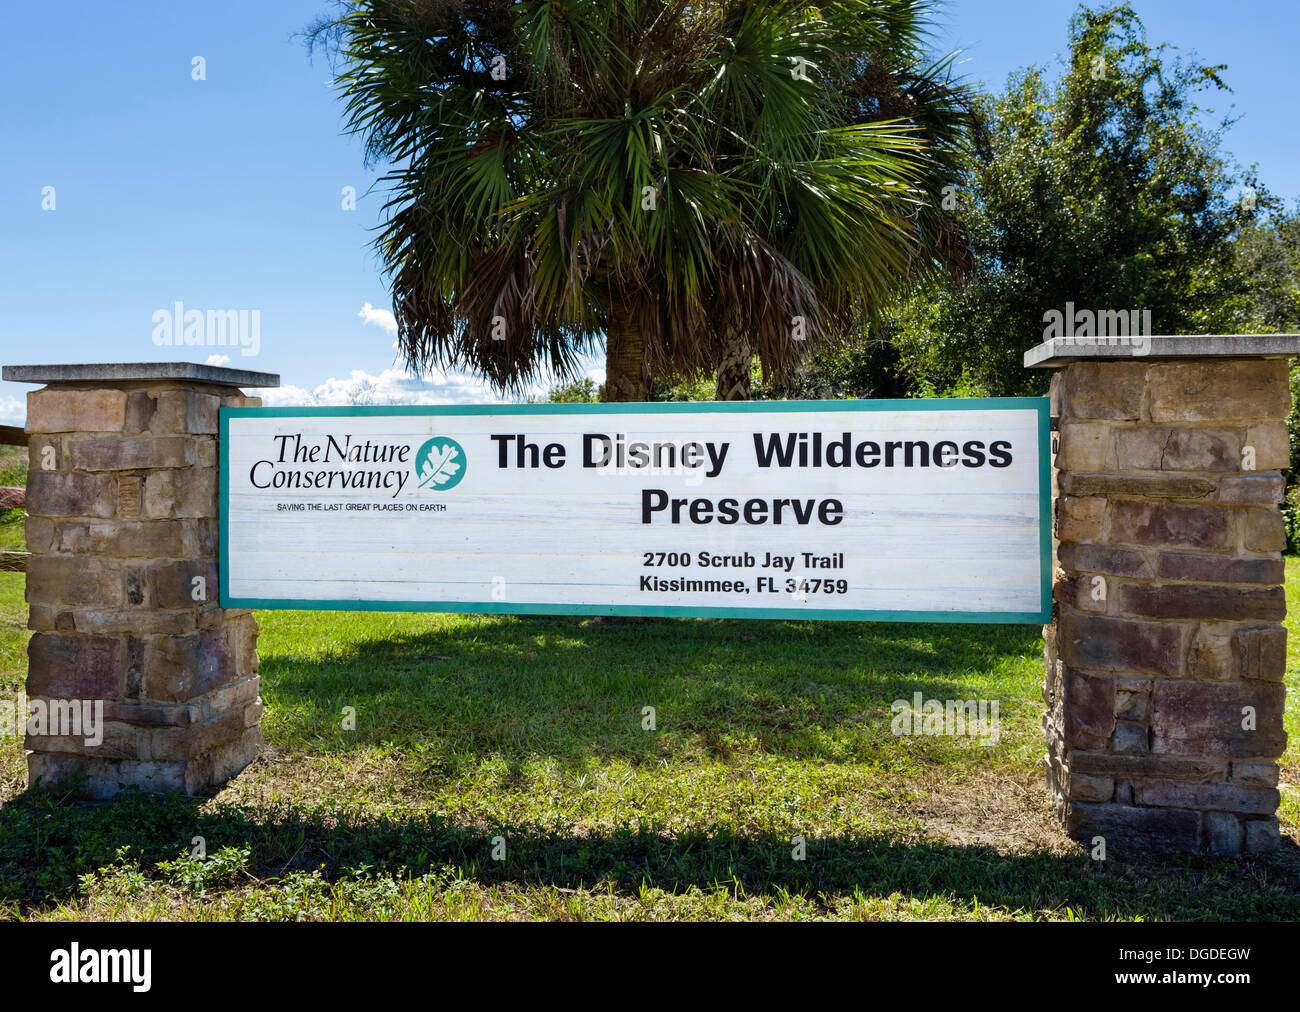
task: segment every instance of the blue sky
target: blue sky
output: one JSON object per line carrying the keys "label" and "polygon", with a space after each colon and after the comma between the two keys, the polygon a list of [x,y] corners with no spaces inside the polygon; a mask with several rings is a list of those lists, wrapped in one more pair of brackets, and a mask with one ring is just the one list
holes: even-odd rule
{"label": "blue sky", "polygon": [[[121,4],[72,0],[56,6],[20,4],[7,11],[0,66],[0,363],[204,359],[229,353],[232,365],[280,373],[285,387],[270,403],[339,402],[360,378],[379,402],[485,402],[494,398],[474,377],[405,378],[395,366],[386,286],[367,242],[383,204],[380,192],[365,194],[376,175],[364,169],[360,141],[341,134],[341,109],[322,58],[310,61],[298,33],[325,8],[324,0],[131,0]],[[1151,37],[1228,67],[1235,93],[1216,105],[1243,116],[1226,145],[1242,164],[1258,163],[1263,181],[1289,202],[1300,198],[1300,145],[1296,133],[1300,73],[1292,50],[1300,32],[1300,13],[1292,0],[1137,0]],[[940,13],[937,49],[963,49],[963,74],[999,89],[1009,72],[1031,62],[1053,65],[1064,50],[1073,0],[949,0]],[[179,302],[187,309],[259,311],[259,354],[245,356],[240,348],[157,347],[155,314]],[[0,382],[0,422],[22,422],[26,385]],[[343,188],[356,188],[356,210],[343,210]],[[194,80],[194,57],[204,60],[205,80]]]}

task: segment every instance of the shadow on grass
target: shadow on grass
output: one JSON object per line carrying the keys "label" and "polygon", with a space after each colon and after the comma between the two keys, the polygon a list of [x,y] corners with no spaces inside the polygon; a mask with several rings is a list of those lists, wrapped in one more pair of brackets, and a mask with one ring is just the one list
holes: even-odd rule
{"label": "shadow on grass", "polygon": [[[107,803],[58,803],[52,795],[30,792],[0,807],[0,900],[25,911],[76,896],[79,876],[113,863],[119,847],[130,846],[132,858],[148,875],[158,861],[172,860],[189,851],[193,837],[203,836],[211,853],[223,847],[249,847],[255,876],[270,882],[296,871],[318,870],[332,882],[367,868],[371,873],[417,876],[444,868],[475,883],[600,888],[635,897],[642,884],[670,891],[740,884],[748,896],[783,891],[831,901],[855,895],[945,900],[1031,913],[1070,910],[1078,917],[1107,918],[1266,920],[1300,918],[1300,856],[1292,843],[1270,861],[1220,861],[1193,855],[1114,855],[1103,866],[1080,856],[1006,856],[987,846],[957,846],[903,833],[840,835],[807,839],[807,860],[793,861],[789,835],[730,831],[670,835],[637,829],[575,834],[562,828],[527,825],[455,826],[436,816],[371,816],[334,807],[244,808],[177,797],[149,797],[132,790]],[[494,836],[507,841],[507,860],[490,860]]]}
{"label": "shadow on grass", "polygon": [[[1040,710],[1041,634],[1035,627],[1001,626],[832,624],[819,622],[655,619],[628,621],[487,616],[412,632],[388,629],[375,636],[322,624],[317,632],[333,644],[327,653],[304,657],[276,648],[275,639],[290,640],[272,613],[259,616],[273,641],[262,652],[261,675],[273,739],[291,748],[317,742],[341,752],[383,742],[414,744],[435,741],[457,754],[495,753],[508,758],[540,753],[565,758],[650,755],[654,743],[638,731],[644,706],[655,706],[661,729],[713,738],[735,735],[756,739],[760,748],[798,754],[840,724],[868,720],[887,739],[889,704],[918,692],[937,699],[1001,698],[1004,717],[1021,704]],[[365,716],[356,734],[338,734],[339,712],[349,705]],[[309,635],[301,624],[292,628],[295,642]]]}

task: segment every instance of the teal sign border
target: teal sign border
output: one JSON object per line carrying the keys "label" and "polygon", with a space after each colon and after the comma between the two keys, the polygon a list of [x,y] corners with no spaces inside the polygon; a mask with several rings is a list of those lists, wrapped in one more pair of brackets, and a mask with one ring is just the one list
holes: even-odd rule
{"label": "teal sign border", "polygon": [[[1049,399],[1022,397],[977,399],[806,401],[588,404],[275,408],[223,407],[220,411],[220,605],[225,608],[366,611],[445,612],[496,614],[603,615],[878,622],[882,621],[969,624],[1045,624],[1051,622],[1051,443]],[[655,413],[712,413],[866,411],[937,411],[1031,409],[1038,412],[1041,588],[1041,606],[1038,612],[942,612],[869,610],[817,610],[782,608],[698,608],[675,606],[568,605],[489,602],[436,602],[231,598],[228,585],[229,513],[229,420],[238,417],[287,418],[292,417],[508,415]]]}

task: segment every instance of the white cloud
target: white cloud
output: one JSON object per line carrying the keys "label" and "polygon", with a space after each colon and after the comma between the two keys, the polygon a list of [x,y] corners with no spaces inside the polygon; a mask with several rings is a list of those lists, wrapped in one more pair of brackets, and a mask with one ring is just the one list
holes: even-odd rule
{"label": "white cloud", "polygon": [[[374,405],[379,406],[492,404],[509,403],[517,398],[504,398],[483,379],[468,373],[432,370],[426,378],[413,378],[404,369],[393,367],[376,375],[354,369],[347,378],[331,378],[311,389],[295,386],[288,386],[260,391],[264,404],[269,407]],[[561,381],[548,376],[535,381],[524,390],[518,399],[529,396],[543,398]],[[600,385],[605,381],[605,368],[592,367],[583,374]]]}
{"label": "white cloud", "polygon": [[206,364],[210,366],[223,366],[231,360],[229,355],[213,354],[206,359]]}
{"label": "white cloud", "polygon": [[331,378],[310,390],[295,385],[262,391],[261,395],[266,406],[344,406],[352,404],[395,405],[445,405],[501,403],[503,399],[483,380],[467,374],[435,371],[427,378],[415,379],[401,369],[393,368],[374,376],[362,370],[353,370],[348,378]]}
{"label": "white cloud", "polygon": [[0,424],[8,424],[20,426],[25,424],[26,407],[25,402],[17,398],[7,397],[0,397]]}
{"label": "white cloud", "polygon": [[389,311],[372,307],[367,301],[357,315],[364,320],[364,325],[376,324],[390,334],[397,334],[397,325],[394,315]]}

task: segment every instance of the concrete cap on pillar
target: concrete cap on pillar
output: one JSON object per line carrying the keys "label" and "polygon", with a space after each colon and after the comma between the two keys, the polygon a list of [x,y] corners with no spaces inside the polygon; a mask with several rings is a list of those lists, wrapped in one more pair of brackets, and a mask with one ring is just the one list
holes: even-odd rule
{"label": "concrete cap on pillar", "polygon": [[1025,368],[1053,368],[1084,360],[1166,359],[1201,358],[1279,358],[1300,356],[1300,333],[1299,334],[1201,335],[1110,337],[1057,337],[1028,350],[1024,356]]}
{"label": "concrete cap on pillar", "polygon": [[122,363],[4,366],[0,378],[6,381],[42,384],[63,383],[93,383],[142,382],[180,380],[223,386],[261,388],[279,387],[281,377],[277,374],[187,362],[164,362],[160,363]]}

